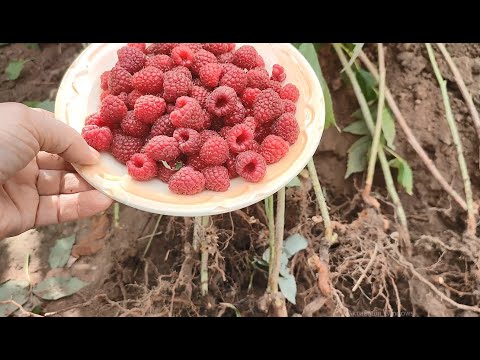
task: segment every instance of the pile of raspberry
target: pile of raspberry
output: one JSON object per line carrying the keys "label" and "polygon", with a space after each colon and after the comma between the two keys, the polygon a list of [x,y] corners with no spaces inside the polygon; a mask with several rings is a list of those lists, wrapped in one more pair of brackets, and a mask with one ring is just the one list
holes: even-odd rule
{"label": "pile of raspberry", "polygon": [[117,51],[118,61],[114,67],[101,75],[101,105],[99,111],[87,117],[82,134],[87,143],[98,151],[108,151],[119,161],[127,165],[129,176],[140,181],[147,181],[156,177],[168,184],[170,190],[175,194],[190,195],[199,193],[205,189],[222,192],[228,190],[231,179],[239,176],[249,182],[259,182],[264,178],[268,164],[276,163],[286,155],[290,146],[296,142],[299,132],[295,114],[299,91],[294,84],[283,84],[287,76],[282,66],[275,64],[270,74],[265,68],[264,60],[252,46],[244,45],[237,49],[235,43],[154,43],[148,46],[144,43],[130,43]]}

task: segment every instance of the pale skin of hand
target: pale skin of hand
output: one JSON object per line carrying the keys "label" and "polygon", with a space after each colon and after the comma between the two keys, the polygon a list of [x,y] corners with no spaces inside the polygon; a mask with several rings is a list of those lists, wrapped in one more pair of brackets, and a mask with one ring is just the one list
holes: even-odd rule
{"label": "pale skin of hand", "polygon": [[17,235],[34,227],[59,223],[91,216],[108,208],[111,204],[112,200],[93,188],[75,172],[70,163],[82,165],[92,165],[99,161],[99,153],[90,147],[76,131],[67,125],[55,119],[52,113],[39,109],[33,109],[18,103],[1,103],[0,108],[0,240],[6,237]]}

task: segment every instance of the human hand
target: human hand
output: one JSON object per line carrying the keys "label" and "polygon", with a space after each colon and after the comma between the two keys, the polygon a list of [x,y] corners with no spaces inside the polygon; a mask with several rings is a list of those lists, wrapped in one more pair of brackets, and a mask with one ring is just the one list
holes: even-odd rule
{"label": "human hand", "polygon": [[0,107],[0,240],[5,237],[17,235],[33,227],[70,221],[90,216],[106,209],[111,205],[112,200],[93,188],[75,172],[70,163],[89,165],[99,162],[99,155],[97,151],[89,147],[80,134],[67,125],[55,119],[52,113],[39,109],[33,109],[18,103],[2,103]]}

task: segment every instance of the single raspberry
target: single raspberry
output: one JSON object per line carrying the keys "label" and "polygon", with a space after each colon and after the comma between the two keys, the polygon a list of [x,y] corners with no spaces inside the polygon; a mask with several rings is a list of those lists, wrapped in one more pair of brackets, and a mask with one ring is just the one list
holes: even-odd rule
{"label": "single raspberry", "polygon": [[194,54],[203,49],[203,44],[201,43],[184,43],[180,45],[189,47],[193,52]]}
{"label": "single raspberry", "polygon": [[113,137],[111,130],[107,127],[101,127],[94,125],[86,125],[82,131],[82,135],[86,142],[90,146],[98,151],[104,151],[109,150]]}
{"label": "single raspberry", "polygon": [[110,71],[106,71],[102,73],[101,78],[101,89],[104,90],[108,90],[108,83],[110,75]]}
{"label": "single raspberry", "polygon": [[119,94],[118,93],[117,97],[124,102],[128,109],[128,94],[125,92],[123,92]]}
{"label": "single raspberry", "polygon": [[220,136],[226,139],[227,133],[233,128],[230,126],[224,126],[218,133]]}
{"label": "single raspberry", "polygon": [[202,115],[203,119],[202,128],[198,130],[210,129],[209,128],[211,127],[211,123],[213,116],[204,109],[202,109]]}
{"label": "single raspberry", "polygon": [[197,86],[193,85],[190,92],[190,97],[191,97],[197,100],[202,107],[204,107],[207,99],[210,92],[202,86]]}
{"label": "single raspberry", "polygon": [[247,116],[243,122],[243,124],[244,124],[251,128],[253,132],[255,132],[257,125],[255,118],[251,116]]}
{"label": "single raspberry", "polygon": [[274,122],[272,126],[271,133],[280,137],[286,141],[291,144],[295,143],[298,137],[299,133],[299,126],[297,122],[293,113],[286,113],[281,116]]}
{"label": "single raspberry", "polygon": [[225,126],[224,118],[218,117],[213,116],[210,127],[210,129],[215,131],[218,132]]}
{"label": "single raspberry", "polygon": [[187,96],[191,90],[192,84],[191,80],[185,75],[179,72],[175,71],[169,71],[165,73],[164,80],[164,91],[163,98],[168,102],[174,102],[178,98],[182,96]]}
{"label": "single raspberry", "polygon": [[163,54],[170,55],[172,49],[179,45],[178,43],[152,43],[151,45],[146,48],[146,53],[149,54]]}
{"label": "single raspberry", "polygon": [[185,195],[193,195],[199,193],[205,189],[205,179],[202,173],[193,169],[192,167],[186,166],[181,169],[171,176],[168,184],[171,191],[176,194]]}
{"label": "single raspberry", "polygon": [[254,138],[258,143],[262,143],[265,138],[271,133],[271,127],[269,124],[265,125],[258,126],[258,124],[257,124]]}
{"label": "single raspberry", "polygon": [[176,159],[180,154],[177,140],[172,137],[168,137],[163,135],[152,137],[144,147],[142,151],[144,153],[151,158],[157,161],[172,161]]}
{"label": "single raspberry", "polygon": [[207,86],[212,88],[217,86],[220,80],[220,78],[222,74],[223,69],[221,65],[216,63],[209,63],[205,65],[199,70],[199,77],[203,85]]}
{"label": "single raspberry", "polygon": [[239,175],[246,180],[250,182],[257,182],[261,181],[264,177],[266,173],[266,162],[263,156],[253,151],[246,151],[239,154],[236,159],[236,170]]}
{"label": "single raspberry", "polygon": [[193,81],[193,77],[191,72],[187,67],[183,66],[176,66],[170,71],[175,71],[183,74],[191,81]]}
{"label": "single raspberry", "polygon": [[85,126],[91,125],[95,125],[101,127],[106,126],[99,112],[89,115],[85,120]]}
{"label": "single raspberry", "polygon": [[250,127],[245,124],[238,124],[229,130],[225,138],[228,144],[231,153],[236,154],[252,149],[254,136],[254,132]]}
{"label": "single raspberry", "polygon": [[162,116],[154,122],[151,128],[150,132],[150,136],[152,137],[162,135],[170,137],[172,137],[175,129],[173,125],[170,120],[170,116],[168,114]]}
{"label": "single raspberry", "polygon": [[296,111],[296,106],[294,102],[290,100],[282,100],[284,111],[286,113],[290,113],[288,112],[295,113]]}
{"label": "single raspberry", "polygon": [[128,43],[127,46],[138,49],[139,50],[143,52],[144,54],[146,49],[146,44],[144,43]]}
{"label": "single raspberry", "polygon": [[110,72],[108,82],[108,89],[114,96],[122,92],[126,92],[128,93],[133,90],[132,79],[132,75],[126,70],[120,66],[116,65]]}
{"label": "single raspberry", "polygon": [[211,166],[202,170],[202,174],[204,175],[205,179],[205,188],[212,191],[221,192],[227,191],[230,186],[230,180],[229,173],[226,167],[222,166]]}
{"label": "single raspberry", "polygon": [[246,110],[242,103],[238,100],[232,113],[224,118],[225,124],[231,126],[233,126],[242,122],[243,122],[246,116]]}
{"label": "single raspberry", "polygon": [[264,90],[268,88],[270,83],[270,79],[268,74],[266,71],[262,71],[257,68],[250,70],[247,72],[248,86],[250,88],[256,88],[262,90]]}
{"label": "single raspberry", "polygon": [[199,154],[195,154],[188,157],[186,164],[186,165],[191,167],[198,171],[200,171],[204,169],[207,165],[202,161]]}
{"label": "single raspberry", "polygon": [[136,180],[141,181],[146,181],[151,179],[157,176],[157,163],[144,154],[138,153],[134,154],[126,164],[129,175]]}
{"label": "single raspberry", "polygon": [[212,53],[217,56],[228,52],[230,51],[230,47],[228,43],[204,43],[203,46],[204,49]]}
{"label": "single raspberry", "polygon": [[176,173],[177,172],[176,167],[176,161],[173,161],[166,164],[170,167],[166,167],[163,162],[158,163],[158,170],[157,168],[158,174],[158,178],[163,181],[163,182],[168,183],[172,175]]}
{"label": "single raspberry", "polygon": [[157,68],[164,72],[171,70],[174,66],[174,63],[172,59],[168,55],[164,55],[162,54],[160,55],[155,55],[147,58],[145,62],[145,66],[147,67],[152,66]]}
{"label": "single raspberry", "polygon": [[223,63],[224,64],[228,63],[232,63],[234,56],[234,52],[229,52],[218,56],[217,58],[219,63]]}
{"label": "single raspberry", "polygon": [[216,131],[207,129],[200,132],[200,136],[201,142],[202,144],[206,142],[210,137],[215,136],[219,136],[219,135]]}
{"label": "single raspberry", "polygon": [[221,117],[229,115],[234,111],[238,98],[236,92],[232,88],[225,86],[220,86],[213,91],[209,96],[206,103],[207,110],[212,114]]}
{"label": "single raspberry", "polygon": [[259,153],[260,148],[260,144],[255,140],[254,139],[251,150],[255,152]]}
{"label": "single raspberry", "polygon": [[141,138],[145,137],[149,134],[150,130],[150,125],[147,124],[140,121],[135,118],[134,111],[128,111],[126,116],[122,119],[121,123],[121,127],[124,133],[124,134],[135,137]]}
{"label": "single raspberry", "polygon": [[236,159],[235,155],[230,154],[224,165],[227,169],[229,174],[230,179],[232,179],[238,177],[238,173],[236,171]]}
{"label": "single raspberry", "polygon": [[241,97],[243,105],[247,108],[252,108],[255,101],[258,95],[262,92],[260,89],[247,87],[244,92],[243,92]]}
{"label": "single raspberry", "polygon": [[112,142],[111,147],[111,152],[114,157],[121,162],[125,164],[135,154],[140,152],[144,144],[143,139],[132,137],[124,134],[119,131],[114,133]]}
{"label": "single raspberry", "polygon": [[106,90],[102,92],[100,96],[100,100],[103,101],[108,95],[112,95],[112,93],[108,90]]}
{"label": "single raspberry", "polygon": [[170,119],[172,123],[175,127],[189,128],[193,129],[198,130],[202,129],[205,120],[203,111],[198,101],[192,98],[186,96],[182,96],[176,100],[176,108],[170,115]]}
{"label": "single raspberry", "polygon": [[256,67],[265,67],[265,62],[262,56],[258,54],[257,54],[255,62],[256,62]]}
{"label": "single raspberry", "polygon": [[275,135],[268,135],[263,141],[260,147],[259,152],[264,158],[267,164],[272,164],[277,162],[286,155],[289,149],[289,143],[284,140],[280,137]]}
{"label": "single raspberry", "polygon": [[270,83],[269,88],[273,90],[277,93],[279,94],[282,89],[282,85],[281,83],[277,81],[271,80]]}
{"label": "single raspberry", "polygon": [[169,114],[175,110],[175,104],[173,104],[169,103],[171,104],[167,104],[166,113]]}
{"label": "single raspberry", "polygon": [[288,83],[283,87],[279,93],[279,94],[282,99],[289,100],[296,102],[298,99],[300,95],[298,88],[294,85],[290,83]]}
{"label": "single raspberry", "polygon": [[194,53],[190,47],[184,45],[180,45],[172,49],[171,53],[171,57],[175,64],[183,66],[190,68],[193,64],[193,59]]}
{"label": "single raspberry", "polygon": [[271,80],[273,80],[279,82],[283,82],[286,78],[286,74],[284,68],[278,64],[274,64],[272,69],[272,73]]}
{"label": "single raspberry", "polygon": [[157,94],[161,92],[163,88],[164,77],[164,73],[159,69],[155,67],[151,66],[145,68],[138,72],[133,75],[132,80],[133,87],[138,90],[144,94]]}
{"label": "single raspberry", "polygon": [[192,72],[196,74],[198,74],[201,68],[205,65],[211,63],[217,63],[218,61],[215,55],[210,52],[206,50],[202,49],[196,53],[195,54],[193,58]]}
{"label": "single raspberry", "polygon": [[199,152],[202,145],[200,134],[196,131],[192,129],[183,128],[179,128],[174,131],[173,137],[178,141],[178,146],[181,152],[188,155],[191,155]]}
{"label": "single raspberry", "polygon": [[257,66],[257,57],[258,53],[254,47],[249,45],[242,45],[239,49],[235,51],[234,57],[232,62],[237,66],[243,69],[251,69]]}
{"label": "single raspberry", "polygon": [[247,87],[247,74],[242,69],[232,66],[228,68],[224,72],[219,82],[219,86],[228,86],[235,90],[236,93],[240,95]]}
{"label": "single raspberry", "polygon": [[120,122],[127,112],[127,108],[125,104],[122,100],[117,97],[113,95],[108,95],[102,102],[100,110],[100,114],[105,124],[109,126]]}
{"label": "single raspberry", "polygon": [[164,114],[166,108],[166,104],[164,99],[158,97],[153,95],[144,95],[137,99],[135,103],[134,110],[135,118],[140,121],[146,124],[151,124],[157,119]]}
{"label": "single raspberry", "polygon": [[119,65],[132,74],[133,74],[139,71],[144,67],[145,63],[145,56],[143,52],[137,48],[125,46],[117,51]]}
{"label": "single raspberry", "polygon": [[221,165],[227,160],[229,153],[229,148],[227,142],[223,138],[219,137],[211,137],[204,143],[199,153],[201,161],[207,165]]}
{"label": "single raspberry", "polygon": [[134,107],[136,102],[143,94],[139,91],[135,89],[133,91],[128,94],[127,101],[127,107],[131,110],[133,110]]}
{"label": "single raspberry", "polygon": [[262,91],[262,93],[258,95],[254,103],[253,109],[254,111],[254,116],[258,123],[267,123],[279,117],[283,112],[283,107],[282,100],[276,92],[271,89],[267,89]]}

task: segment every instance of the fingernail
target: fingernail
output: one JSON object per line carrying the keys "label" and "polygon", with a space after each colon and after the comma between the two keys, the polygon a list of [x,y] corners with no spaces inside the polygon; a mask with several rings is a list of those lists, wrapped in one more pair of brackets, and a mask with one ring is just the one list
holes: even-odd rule
{"label": "fingernail", "polygon": [[95,162],[98,162],[100,159],[100,155],[98,151],[91,147],[90,146],[90,151],[92,155],[93,159],[94,157]]}

